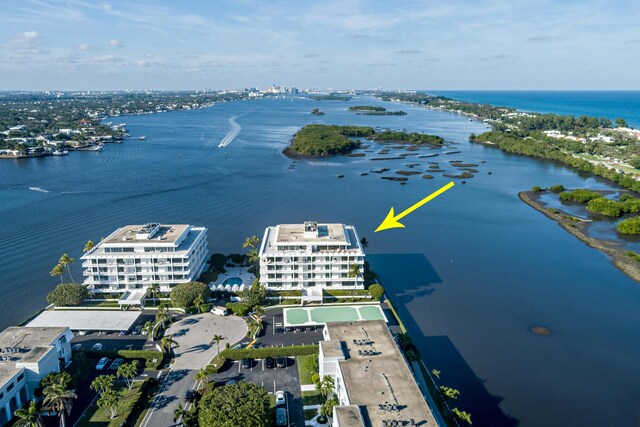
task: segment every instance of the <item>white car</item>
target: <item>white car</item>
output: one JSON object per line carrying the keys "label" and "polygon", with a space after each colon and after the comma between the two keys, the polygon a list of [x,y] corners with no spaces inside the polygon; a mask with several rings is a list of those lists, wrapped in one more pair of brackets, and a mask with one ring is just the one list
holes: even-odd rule
{"label": "white car", "polygon": [[73,351],[80,351],[82,349],[82,345],[79,343],[77,343],[73,345],[72,348]]}
{"label": "white car", "polygon": [[92,346],[92,350],[97,351],[101,351],[103,349],[103,345],[100,343],[96,343]]}
{"label": "white car", "polygon": [[110,359],[106,357],[104,357],[100,359],[96,366],[96,370],[102,370],[107,366],[110,361]]}
{"label": "white car", "polygon": [[276,406],[280,406],[285,405],[286,401],[285,393],[282,391],[277,391],[275,395],[276,397]]}

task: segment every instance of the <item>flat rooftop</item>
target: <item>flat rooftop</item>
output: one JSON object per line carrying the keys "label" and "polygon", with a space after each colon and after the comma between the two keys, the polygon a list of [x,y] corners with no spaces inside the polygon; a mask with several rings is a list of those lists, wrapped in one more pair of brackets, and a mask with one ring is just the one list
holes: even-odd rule
{"label": "flat rooftop", "polygon": [[162,224],[157,232],[150,238],[137,239],[136,235],[143,227],[143,225],[129,225],[122,227],[100,243],[105,244],[112,244],[116,243],[120,244],[125,243],[130,243],[134,244],[154,242],[161,243],[175,243],[178,238],[179,238],[190,225],[184,224]]}
{"label": "flat rooftop", "polygon": [[304,224],[280,224],[277,228],[276,244],[289,243],[297,243],[318,242],[342,244],[347,244],[347,238],[345,232],[345,224],[317,224],[318,232],[317,237],[305,237],[305,228]]}
{"label": "flat rooftop", "polygon": [[27,326],[45,326],[68,327],[72,330],[77,331],[125,331],[129,330],[141,315],[141,311],[100,310],[51,310],[43,312],[30,322]]}
{"label": "flat rooftop", "polygon": [[[350,404],[359,406],[366,425],[381,426],[385,420],[403,420],[407,422],[413,419],[416,425],[431,426],[437,425],[433,415],[385,322],[381,320],[354,322],[328,322],[326,326],[330,339],[342,341],[348,355],[347,359],[338,362],[343,375]],[[397,405],[395,410],[390,410],[390,405]]]}

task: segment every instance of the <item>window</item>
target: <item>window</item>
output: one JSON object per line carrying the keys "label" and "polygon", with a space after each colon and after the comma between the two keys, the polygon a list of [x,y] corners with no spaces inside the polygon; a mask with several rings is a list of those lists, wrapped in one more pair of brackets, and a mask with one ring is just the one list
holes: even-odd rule
{"label": "window", "polygon": [[7,387],[6,391],[7,389],[7,392],[11,391],[14,387],[14,383],[12,383]]}
{"label": "window", "polygon": [[24,377],[24,373],[22,373],[16,378],[16,382],[17,380],[18,382],[22,380]]}

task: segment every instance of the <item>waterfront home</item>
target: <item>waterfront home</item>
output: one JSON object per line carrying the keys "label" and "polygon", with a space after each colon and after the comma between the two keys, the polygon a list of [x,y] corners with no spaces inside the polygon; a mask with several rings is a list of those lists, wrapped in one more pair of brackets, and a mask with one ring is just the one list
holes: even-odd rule
{"label": "waterfront home", "polygon": [[[364,285],[363,272],[365,254],[356,230],[354,226],[342,224],[329,224],[307,221],[302,224],[282,224],[266,228],[259,253],[260,261],[260,282],[268,289],[276,290],[293,289],[309,290],[320,289],[362,289]],[[349,274],[353,264],[358,266],[359,274],[353,277]]]}
{"label": "waterfront home", "polygon": [[96,292],[121,292],[134,289],[144,289],[155,283],[159,284],[162,291],[168,291],[175,285],[197,279],[205,266],[208,251],[207,228],[181,224],[170,224],[148,223],[143,225],[127,225],[115,231],[82,256],[85,280],[84,284]]}
{"label": "waterfront home", "polygon": [[14,411],[22,407],[34,398],[34,392],[42,378],[52,372],[59,372],[70,362],[72,353],[69,344],[74,335],[68,327],[9,327],[0,333],[0,425],[3,425],[13,418]]}
{"label": "waterfront home", "polygon": [[383,320],[370,320],[354,322],[327,322],[323,330],[324,341],[319,342],[319,369],[320,379],[329,374],[334,380],[334,393],[339,403],[333,408],[333,427],[417,425],[422,426],[436,426],[435,409],[430,408],[394,338]]}

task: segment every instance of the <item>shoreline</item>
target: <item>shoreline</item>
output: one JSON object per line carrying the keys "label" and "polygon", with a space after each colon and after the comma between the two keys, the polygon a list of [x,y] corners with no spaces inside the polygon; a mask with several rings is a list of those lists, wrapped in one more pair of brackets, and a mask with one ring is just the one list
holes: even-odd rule
{"label": "shoreline", "polygon": [[612,264],[626,275],[640,285],[640,263],[627,255],[627,250],[620,247],[617,243],[599,239],[588,236],[585,232],[585,228],[590,223],[586,221],[574,222],[567,218],[571,216],[560,212],[558,213],[552,212],[543,207],[538,201],[530,197],[532,193],[531,191],[523,191],[518,193],[518,197],[526,204],[543,214],[554,221],[569,233],[577,238],[588,246],[598,250],[608,256]]}

